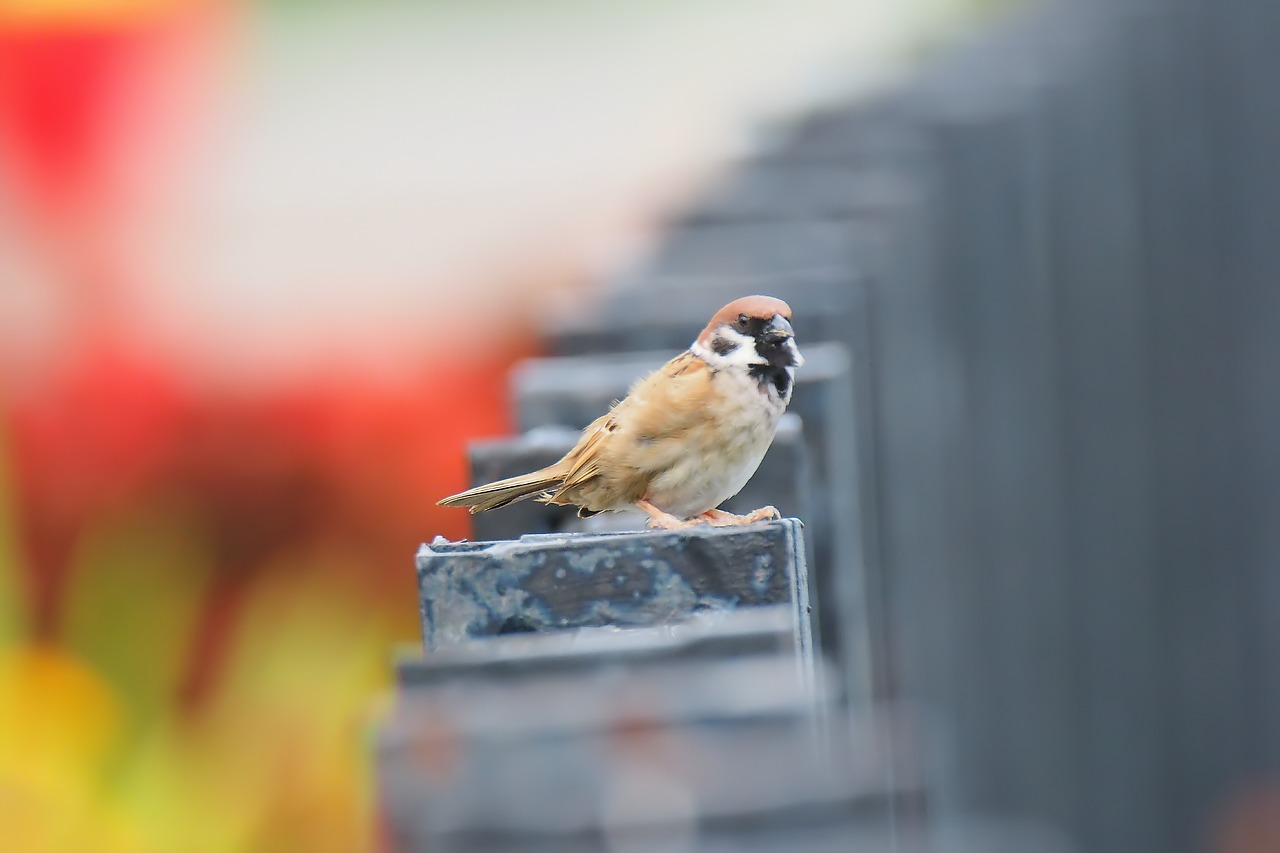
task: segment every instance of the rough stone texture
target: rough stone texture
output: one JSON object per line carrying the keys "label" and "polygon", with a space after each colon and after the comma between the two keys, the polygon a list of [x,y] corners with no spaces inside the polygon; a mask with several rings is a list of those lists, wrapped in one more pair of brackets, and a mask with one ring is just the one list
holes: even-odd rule
{"label": "rough stone texture", "polygon": [[417,560],[424,645],[428,650],[476,637],[510,633],[606,625],[651,625],[676,621],[701,611],[786,603],[793,608],[806,647],[810,647],[810,597],[801,523],[793,518],[738,527],[696,527],[685,530],[603,534],[561,534],[529,535],[507,542],[438,542],[421,546]]}
{"label": "rough stone texture", "polygon": [[[773,505],[785,516],[807,518],[813,497],[809,489],[809,476],[801,423],[795,415],[784,415],[773,444],[756,473],[740,493],[724,503],[721,508],[743,515],[762,506]],[[576,508],[555,506],[529,499],[501,509],[472,516],[474,535],[477,540],[494,540],[515,538],[525,533],[640,530],[646,528],[647,517],[639,511],[604,513],[585,519],[578,518]],[[573,447],[580,434],[576,428],[538,427],[516,438],[473,443],[469,449],[472,484],[476,485],[532,471],[555,462]]]}

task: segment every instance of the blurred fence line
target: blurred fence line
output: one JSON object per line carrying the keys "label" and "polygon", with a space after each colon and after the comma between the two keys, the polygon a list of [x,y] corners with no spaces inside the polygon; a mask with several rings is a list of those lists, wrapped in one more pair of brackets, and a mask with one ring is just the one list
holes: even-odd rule
{"label": "blurred fence line", "polygon": [[1280,355],[1280,4],[1263,0],[1044,3],[1010,14],[875,99],[808,115],[772,146],[745,159],[705,201],[680,215],[665,246],[611,290],[599,318],[553,334],[560,353],[633,352],[688,342],[710,307],[750,291],[791,300],[799,339],[844,348],[853,368],[843,376],[854,410],[802,429],[836,438],[809,497],[853,545],[820,553],[811,569],[819,610],[865,640],[824,649],[850,708],[904,700],[932,709],[945,750],[928,800],[943,811],[1008,817],[1059,830],[1074,848],[1091,851],[1263,850],[1264,846],[1216,846],[1234,807],[1275,783],[1280,759],[1280,557],[1280,395],[1274,378]]}
{"label": "blurred fence line", "polygon": [[1278,215],[1280,12],[1271,2],[1047,4],[994,30],[891,99],[890,116],[868,119],[896,129],[910,154],[890,170],[906,190],[891,247],[872,261],[869,319],[881,557],[893,636],[888,651],[902,691],[942,710],[956,752],[954,789],[964,807],[1035,817],[1065,828],[1087,850],[1203,851],[1232,800],[1278,768],[1275,720],[1280,719],[1276,509],[1280,397],[1274,391],[1280,243],[1264,234]]}
{"label": "blurred fence line", "polygon": [[[940,709],[956,753],[951,788],[964,808],[1036,817],[1067,829],[1086,850],[1205,850],[1230,804],[1277,769],[1277,538],[1270,532],[1280,485],[1274,436],[1280,433],[1274,380],[1280,248],[1266,233],[1280,199],[1277,10],[1273,3],[1224,3],[1047,4],[1016,16],[928,69],[900,91],[837,116],[849,138],[847,163],[878,169],[898,195],[890,212],[861,228],[870,338],[862,346],[870,375],[879,546],[871,576],[881,578],[891,633],[883,650],[898,691]],[[887,150],[865,150],[876,139],[894,140]]]}

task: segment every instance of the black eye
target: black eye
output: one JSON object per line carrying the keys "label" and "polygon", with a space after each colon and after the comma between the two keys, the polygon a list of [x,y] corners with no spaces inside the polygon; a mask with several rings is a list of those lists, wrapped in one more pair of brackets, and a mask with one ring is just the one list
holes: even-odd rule
{"label": "black eye", "polygon": [[740,314],[737,320],[736,326],[739,330],[744,331],[748,328],[749,320],[748,316],[745,314]]}

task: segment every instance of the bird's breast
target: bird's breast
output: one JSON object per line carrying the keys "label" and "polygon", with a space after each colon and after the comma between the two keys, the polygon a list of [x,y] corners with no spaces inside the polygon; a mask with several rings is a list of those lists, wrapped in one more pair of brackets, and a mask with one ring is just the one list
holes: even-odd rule
{"label": "bird's breast", "polygon": [[714,508],[740,491],[755,472],[772,442],[785,405],[763,393],[755,379],[745,373],[736,374],[721,370],[713,379],[713,391],[705,408],[702,426],[686,434],[684,450],[671,467],[654,478],[650,485],[650,501],[663,510],[680,517],[689,517]]}

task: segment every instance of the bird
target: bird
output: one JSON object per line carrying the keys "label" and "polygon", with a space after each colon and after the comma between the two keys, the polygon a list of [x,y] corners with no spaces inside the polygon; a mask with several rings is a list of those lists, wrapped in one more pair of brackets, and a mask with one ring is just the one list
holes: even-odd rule
{"label": "bird", "polygon": [[781,417],[791,399],[796,371],[805,362],[796,344],[789,305],[773,296],[752,295],[735,299],[716,312],[688,349],[633,385],[625,398],[584,429],[574,447],[562,459],[537,471],[481,485],[438,501],[440,507],[466,507],[473,515],[532,498],[554,505],[576,506],[580,517],[637,507],[647,515],[649,528],[671,530],[706,524],[717,526],[743,525],[780,516],[771,505],[740,516],[717,508],[740,491],[754,474],[774,438]]}

